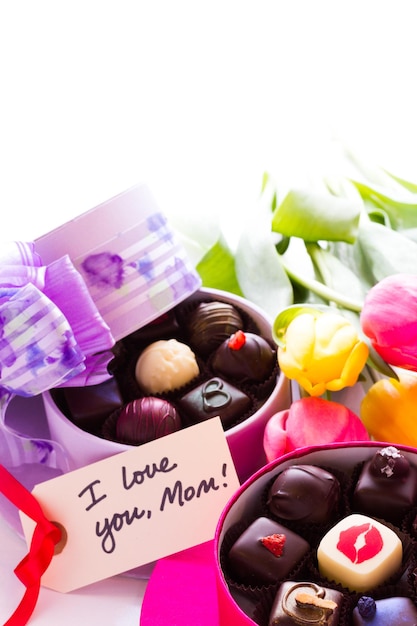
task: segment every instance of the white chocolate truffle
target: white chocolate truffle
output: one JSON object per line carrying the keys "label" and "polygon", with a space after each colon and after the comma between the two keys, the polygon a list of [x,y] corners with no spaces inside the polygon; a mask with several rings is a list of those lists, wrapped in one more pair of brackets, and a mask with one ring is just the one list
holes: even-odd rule
{"label": "white chocolate truffle", "polygon": [[328,579],[336,581],[351,590],[361,592],[369,590],[384,582],[400,568],[403,554],[402,543],[396,533],[388,527],[369,517],[359,514],[353,514],[346,517],[336,524],[323,538],[318,547],[317,556],[320,573]]}
{"label": "white chocolate truffle", "polygon": [[199,374],[199,369],[195,355],[187,345],[174,339],[159,340],[149,345],[141,354],[136,364],[135,371],[135,376],[138,384],[144,392],[151,394],[160,394],[175,390],[181,387],[189,382]]}

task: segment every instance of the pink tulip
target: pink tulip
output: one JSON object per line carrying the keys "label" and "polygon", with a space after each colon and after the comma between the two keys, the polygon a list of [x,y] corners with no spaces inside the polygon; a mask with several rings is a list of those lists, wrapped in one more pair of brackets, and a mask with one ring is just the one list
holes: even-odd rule
{"label": "pink tulip", "polygon": [[385,278],[371,288],[366,297],[360,319],[363,332],[368,336],[376,352],[389,364],[417,372],[417,275],[405,274],[396,274]]}
{"label": "pink tulip", "polygon": [[366,441],[370,439],[365,427],[358,416],[345,406],[335,402],[316,397],[306,397],[292,403],[289,409],[276,413],[266,424],[263,443],[266,456],[268,461],[274,460],[284,454],[303,447],[326,444],[337,442],[358,441]]}

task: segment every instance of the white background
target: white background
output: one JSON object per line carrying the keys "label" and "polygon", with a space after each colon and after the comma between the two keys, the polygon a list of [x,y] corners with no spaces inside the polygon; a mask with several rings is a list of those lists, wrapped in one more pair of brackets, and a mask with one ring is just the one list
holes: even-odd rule
{"label": "white background", "polygon": [[401,174],[414,176],[417,151],[415,2],[411,0],[293,0],[221,1],[43,0],[0,1],[0,202],[2,218],[1,238],[31,239],[138,182],[147,182],[164,212],[210,212],[221,216],[249,210],[260,189],[262,172],[268,169],[279,180],[282,174],[319,166],[327,157],[328,145],[337,136]]}
{"label": "white background", "polygon": [[[417,182],[416,65],[417,40],[415,30],[417,6],[414,0],[304,0],[203,1],[51,0],[0,0],[0,239],[32,239],[140,181],[148,184],[165,213],[210,213],[232,222],[251,210],[259,191],[263,171],[269,170],[279,182],[281,176],[298,175],[327,166],[332,142],[340,138],[396,173]],[[92,611],[88,624],[138,625],[142,585],[119,579],[113,588],[110,580],[100,587],[64,597],[43,592],[33,624],[72,624]],[[2,568],[11,573],[22,548],[1,526]],[[4,619],[20,597],[20,589],[11,576],[0,595]]]}

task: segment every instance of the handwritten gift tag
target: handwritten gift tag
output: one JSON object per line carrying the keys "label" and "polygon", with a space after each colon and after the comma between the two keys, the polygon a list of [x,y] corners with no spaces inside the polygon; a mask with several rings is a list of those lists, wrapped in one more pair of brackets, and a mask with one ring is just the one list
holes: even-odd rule
{"label": "handwritten gift tag", "polygon": [[[32,492],[40,504],[47,519],[59,525],[63,531],[63,539],[42,579],[42,585],[61,592],[67,592],[142,565],[212,539],[219,516],[227,501],[240,486],[220,420],[216,417],[173,434],[37,485]],[[33,521],[21,512],[21,518],[26,540],[30,543],[34,528]]]}

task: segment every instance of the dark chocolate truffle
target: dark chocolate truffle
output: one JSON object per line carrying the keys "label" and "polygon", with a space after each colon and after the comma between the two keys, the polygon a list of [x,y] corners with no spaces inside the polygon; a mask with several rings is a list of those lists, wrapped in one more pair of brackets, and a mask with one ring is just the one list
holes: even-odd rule
{"label": "dark chocolate truffle", "polygon": [[271,374],[276,363],[276,352],[264,338],[258,335],[241,331],[238,331],[220,345],[215,352],[212,361],[212,367],[215,373],[222,375],[235,382],[248,383],[258,383],[266,380]]}
{"label": "dark chocolate truffle", "polygon": [[188,323],[188,332],[190,343],[202,356],[206,356],[213,351],[224,341],[237,331],[243,328],[243,320],[240,314],[235,307],[227,303],[216,301],[200,303],[192,313]]}
{"label": "dark chocolate truffle", "polygon": [[120,442],[135,445],[140,445],[172,433],[178,431],[182,426],[179,414],[173,405],[166,400],[150,396],[134,400],[126,405],[121,411],[116,422],[116,437]]}
{"label": "dark chocolate truffle", "polygon": [[163,314],[156,319],[143,326],[124,338],[123,342],[128,346],[132,343],[144,343],[148,344],[163,338],[171,338],[176,336],[179,332],[179,326],[177,321],[173,312],[171,311]]}
{"label": "dark chocolate truffle", "polygon": [[341,592],[309,582],[298,582],[286,581],[280,586],[271,610],[268,626],[308,626],[314,624],[318,626],[338,626],[343,597]]}
{"label": "dark chocolate truffle", "polygon": [[[417,622],[417,608],[409,597],[388,597],[374,601],[370,598],[367,598],[367,602],[361,602],[362,599],[359,600],[358,605],[354,608],[352,616],[352,626],[416,626]],[[374,605],[373,609],[369,611],[371,601]]]}
{"label": "dark chocolate truffle", "polygon": [[417,470],[395,446],[388,446],[377,451],[375,455],[364,464],[353,494],[353,510],[375,517],[379,517],[398,525],[406,513],[417,502]]}
{"label": "dark chocolate truffle", "polygon": [[283,526],[266,517],[259,517],[240,535],[231,548],[228,555],[228,564],[233,575],[237,581],[249,585],[260,586],[278,582],[286,577],[300,562],[307,553],[310,546],[305,539]]}
{"label": "dark chocolate truffle", "polygon": [[219,378],[214,377],[196,387],[184,395],[178,402],[178,406],[181,411],[181,414],[187,417],[190,423],[197,423],[203,421],[212,417],[219,416],[225,429],[229,427],[248,411],[252,404],[249,396],[232,385]]}
{"label": "dark chocolate truffle", "polygon": [[57,400],[59,404],[63,401],[62,409],[69,419],[77,426],[83,430],[94,433],[99,430],[107,417],[115,410],[121,407],[123,402],[118,386],[114,378],[110,379],[96,385],[91,385],[80,387],[64,387],[57,390]]}
{"label": "dark chocolate truffle", "polygon": [[272,514],[282,519],[305,523],[326,523],[330,521],[339,504],[341,490],[339,482],[333,474],[316,466],[310,465],[294,465],[285,469],[277,476],[269,490],[267,502],[267,506]]}

